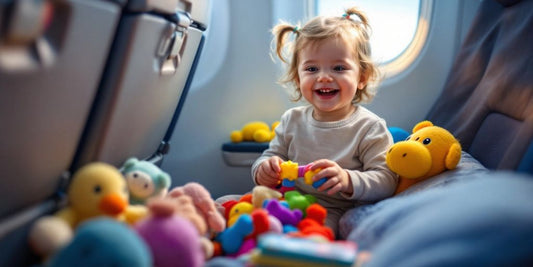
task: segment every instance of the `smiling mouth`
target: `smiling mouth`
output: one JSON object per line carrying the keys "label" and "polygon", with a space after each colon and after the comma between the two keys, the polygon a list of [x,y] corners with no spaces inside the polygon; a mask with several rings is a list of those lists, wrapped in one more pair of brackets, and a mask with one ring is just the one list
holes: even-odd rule
{"label": "smiling mouth", "polygon": [[337,89],[318,89],[314,91],[321,96],[332,96],[338,93],[340,91]]}

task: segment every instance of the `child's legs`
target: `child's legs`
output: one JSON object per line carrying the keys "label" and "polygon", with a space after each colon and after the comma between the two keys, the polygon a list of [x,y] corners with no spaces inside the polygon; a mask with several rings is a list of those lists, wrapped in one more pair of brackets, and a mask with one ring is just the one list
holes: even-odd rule
{"label": "child's legs", "polygon": [[330,208],[328,209],[327,210],[327,217],[325,223],[326,226],[330,227],[333,230],[336,240],[339,236],[339,230],[338,232],[339,221],[342,216],[345,212],[345,210],[344,209],[334,208]]}
{"label": "child's legs", "polygon": [[237,201],[244,195],[235,194],[231,194],[229,195],[225,195],[220,197],[215,200],[216,203],[221,204],[222,204],[228,201],[233,200]]}

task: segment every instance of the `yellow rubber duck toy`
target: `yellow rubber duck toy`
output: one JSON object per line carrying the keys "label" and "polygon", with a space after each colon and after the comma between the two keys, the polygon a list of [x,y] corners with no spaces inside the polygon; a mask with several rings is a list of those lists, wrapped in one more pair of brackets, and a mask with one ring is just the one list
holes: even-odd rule
{"label": "yellow rubber duck toy", "polygon": [[118,220],[127,222],[132,224],[146,216],[148,212],[146,206],[136,205],[129,205],[129,195],[126,182],[119,170],[113,166],[105,163],[95,162],[97,163],[91,163],[79,169],[73,177],[68,190],[68,206],[56,213],[56,216],[65,220],[73,229],[80,223],[88,219],[99,216],[108,216]]}

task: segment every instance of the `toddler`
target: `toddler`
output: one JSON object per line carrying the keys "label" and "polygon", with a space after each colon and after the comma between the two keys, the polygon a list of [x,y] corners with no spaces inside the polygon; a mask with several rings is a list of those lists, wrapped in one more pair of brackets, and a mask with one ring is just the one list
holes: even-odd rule
{"label": "toddler", "polygon": [[[296,90],[295,102],[303,98],[310,104],[290,109],[282,115],[279,126],[275,129],[276,135],[269,147],[252,165],[252,176],[256,184],[275,187],[280,183],[280,163],[290,160],[301,165],[311,164],[311,170],[321,169],[313,178],[313,182],[326,177],[326,182],[316,189],[297,178],[295,188],[303,194],[311,194],[317,197],[318,202],[328,210],[326,225],[330,227],[337,233],[339,218],[348,210],[360,204],[380,200],[393,194],[397,183],[397,176],[387,168],[385,158],[386,150],[394,143],[384,120],[357,103],[371,100],[374,94],[367,85],[378,79],[378,68],[372,63],[369,40],[369,27],[367,18],[358,8],[349,8],[343,16],[335,17],[316,17],[300,28],[286,23],[281,23],[273,28],[276,55],[289,66],[282,82],[292,84]],[[291,54],[290,59],[285,55],[288,50]],[[290,41],[289,36],[294,34],[294,39]]]}

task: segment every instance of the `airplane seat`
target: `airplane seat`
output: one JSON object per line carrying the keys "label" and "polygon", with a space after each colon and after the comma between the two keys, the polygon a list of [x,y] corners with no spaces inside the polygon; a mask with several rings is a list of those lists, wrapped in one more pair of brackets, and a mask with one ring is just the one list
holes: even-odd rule
{"label": "airplane seat", "polygon": [[531,52],[533,41],[531,34],[533,30],[533,1],[527,0],[487,0],[482,2],[470,29],[459,51],[441,94],[428,114],[426,119],[449,130],[457,137],[464,149],[489,169],[508,169],[533,173],[533,60]]}
{"label": "airplane seat", "polygon": [[1,1],[0,6],[0,118],[2,132],[0,142],[0,171],[2,178],[0,189],[0,266],[24,266],[31,257],[15,257],[25,252],[24,228],[16,228],[43,213],[48,212],[56,205],[54,196],[61,183],[65,181],[83,131],[99,82],[120,16],[121,5],[113,1],[45,1],[19,0],[15,1]]}
{"label": "airplane seat", "polygon": [[204,40],[204,32],[208,23],[209,0],[67,0],[63,1],[41,0],[19,0],[0,2],[0,117],[2,132],[0,143],[0,172],[4,176],[0,192],[0,266],[28,266],[36,263],[37,259],[28,246],[27,235],[32,222],[41,215],[54,212],[64,201],[64,193],[71,173],[86,163],[93,161],[104,161],[119,167],[129,157],[154,160],[162,158],[169,148],[168,142],[184,101]]}
{"label": "airplane seat", "polygon": [[131,0],[125,5],[114,42],[86,130],[73,166],[74,170],[91,161],[103,161],[120,167],[130,156],[159,162],[169,148],[168,142],[182,106],[202,47],[207,23],[208,0],[177,0],[173,1],[159,0]]}

